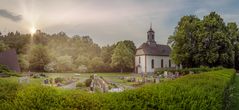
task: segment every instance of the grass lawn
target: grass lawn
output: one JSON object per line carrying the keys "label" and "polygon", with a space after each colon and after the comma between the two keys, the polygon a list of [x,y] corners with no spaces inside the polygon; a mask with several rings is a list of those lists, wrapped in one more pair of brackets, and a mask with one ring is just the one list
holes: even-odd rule
{"label": "grass lawn", "polygon": [[[137,79],[141,77],[139,74],[123,73],[82,73],[78,74],[74,73],[43,73],[45,74],[49,77],[45,78],[43,77],[39,78],[30,78],[30,83],[33,84],[43,84],[43,82],[45,79],[61,77],[62,78],[70,78],[75,77],[73,78],[78,78],[78,82],[83,82],[87,79],[90,78],[91,75],[96,74],[98,75],[96,76],[102,76],[106,81],[111,82],[115,84],[119,87],[128,88],[133,88],[139,83],[135,82],[128,82],[127,80],[123,80],[119,78],[122,77],[137,77]],[[20,77],[10,77],[6,79],[11,80],[18,82],[19,78]]]}
{"label": "grass lawn", "polygon": [[80,75],[74,75],[77,73],[47,73],[45,74],[51,78],[62,77],[66,78],[75,77],[79,78],[80,82],[84,82],[86,79],[90,78],[91,75],[96,74],[98,75],[96,76],[101,76],[105,79],[109,81],[112,81],[118,83],[123,83],[123,81],[118,78],[121,76],[130,76],[133,74],[127,73],[80,73]]}
{"label": "grass lawn", "polygon": [[236,75],[235,82],[233,85],[233,91],[232,96],[233,94],[232,99],[232,103],[231,110],[239,110],[239,75]]}

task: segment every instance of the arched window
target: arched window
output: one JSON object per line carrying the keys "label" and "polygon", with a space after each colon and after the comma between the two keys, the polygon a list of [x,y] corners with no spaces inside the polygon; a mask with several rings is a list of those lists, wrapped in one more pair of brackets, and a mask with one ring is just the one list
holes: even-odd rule
{"label": "arched window", "polygon": [[164,63],[162,58],[161,61],[161,68],[165,67],[164,66],[163,67]]}
{"label": "arched window", "polygon": [[141,57],[139,55],[139,65],[141,62]]}
{"label": "arched window", "polygon": [[169,67],[171,67],[171,60],[169,60]]}
{"label": "arched window", "polygon": [[152,58],[151,63],[151,68],[154,68],[154,60]]}

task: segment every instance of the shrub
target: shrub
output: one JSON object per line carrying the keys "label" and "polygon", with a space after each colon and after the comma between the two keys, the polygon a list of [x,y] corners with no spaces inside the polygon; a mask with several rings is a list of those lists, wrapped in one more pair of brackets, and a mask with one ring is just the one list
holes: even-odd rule
{"label": "shrub", "polygon": [[167,68],[159,68],[155,70],[155,75],[159,75],[164,73],[164,71],[170,72],[174,74],[177,72],[182,75],[185,75],[190,73],[190,72],[198,74],[197,73],[207,72],[210,71],[214,71],[223,69],[223,67],[216,67],[210,68],[203,66],[202,66],[198,68],[187,68],[181,69]]}
{"label": "shrub", "polygon": [[58,78],[55,78],[55,83],[62,83],[64,79],[60,77],[56,77]]}
{"label": "shrub", "polygon": [[76,85],[76,87],[84,87],[86,85],[84,83],[80,82],[79,81]]}
{"label": "shrub", "polygon": [[235,74],[235,71],[231,69],[223,69],[225,70],[214,71],[193,75],[188,75],[178,79],[165,82],[158,84],[149,85],[135,90],[131,90],[119,93],[106,94],[100,98],[104,104],[103,108],[106,109],[167,109],[171,110],[180,109],[184,110],[193,109],[203,109],[203,110],[222,109],[224,106],[224,94],[226,89],[229,85]]}
{"label": "shrub", "polygon": [[142,109],[154,109],[173,110],[177,109],[186,110],[192,109],[211,110],[217,110],[224,109],[224,100],[226,96],[227,89],[232,82],[235,75],[235,70],[229,69],[224,69],[222,70],[213,71],[197,74],[187,75],[177,79],[173,80],[166,81],[159,84],[155,84],[147,85],[137,89],[131,90],[127,90],[123,92],[117,93],[108,93],[104,94],[100,93],[96,93],[94,94],[81,91],[70,91],[47,87],[41,86],[29,86],[14,93],[14,97],[16,97],[9,101],[7,100],[1,101],[3,102],[0,106],[10,107],[13,109],[39,109],[43,110],[48,109],[85,109],[96,110],[100,109],[113,110],[128,110],[133,109],[137,110]]}
{"label": "shrub", "polygon": [[4,65],[1,65],[0,63],[0,73],[3,73],[8,76],[17,76],[17,77],[21,76],[21,75],[10,70]]}
{"label": "shrub", "polygon": [[86,87],[90,87],[92,80],[91,78],[86,80],[85,79],[85,83]]}

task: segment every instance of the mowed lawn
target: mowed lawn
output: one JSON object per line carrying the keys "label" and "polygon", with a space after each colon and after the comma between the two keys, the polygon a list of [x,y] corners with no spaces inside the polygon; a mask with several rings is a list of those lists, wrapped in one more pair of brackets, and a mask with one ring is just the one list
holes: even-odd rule
{"label": "mowed lawn", "polygon": [[[90,78],[90,76],[96,74],[97,76],[101,76],[106,80],[110,82],[119,83],[127,85],[131,85],[130,83],[124,80],[121,80],[120,77],[126,77],[135,76],[139,76],[138,74],[128,73],[43,73],[45,74],[49,77],[47,78],[55,78],[59,77],[64,78],[78,78],[79,80],[79,82],[84,82],[85,80]],[[33,80],[35,82],[43,82],[44,79],[48,79],[46,78],[42,78]]]}
{"label": "mowed lawn", "polygon": [[98,76],[102,76],[105,80],[116,83],[128,84],[130,84],[126,82],[128,81],[122,80],[121,81],[120,77],[126,77],[135,76],[139,76],[138,74],[126,73],[79,73],[81,74],[75,73],[44,73],[50,78],[54,78],[59,77],[66,78],[70,78],[74,77],[75,78],[79,78],[80,83],[81,82],[83,82],[87,79],[91,77],[89,76],[96,74]]}
{"label": "mowed lawn", "polygon": [[[120,79],[120,77],[137,77],[141,76],[139,74],[129,73],[79,73],[81,74],[77,73],[43,73],[49,77],[43,78],[45,77],[39,78],[30,78],[30,83],[33,84],[43,84],[43,81],[46,79],[61,77],[62,78],[78,78],[79,80],[77,81],[82,82],[83,82],[87,79],[89,79],[91,75],[96,74],[97,76],[101,76],[106,80],[110,82],[121,84],[128,86],[132,86],[133,82],[128,82],[125,80]],[[12,80],[17,81],[21,78],[19,77],[10,77],[6,79],[9,79],[7,80]],[[7,78],[3,78],[5,79]]]}

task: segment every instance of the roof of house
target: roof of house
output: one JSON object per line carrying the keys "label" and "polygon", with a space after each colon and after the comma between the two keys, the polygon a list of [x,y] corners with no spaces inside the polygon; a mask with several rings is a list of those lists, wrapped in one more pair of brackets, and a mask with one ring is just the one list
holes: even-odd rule
{"label": "roof of house", "polygon": [[136,55],[145,55],[160,56],[169,56],[171,51],[171,49],[168,45],[154,44],[144,43],[138,48],[137,49]]}
{"label": "roof of house", "polygon": [[20,72],[20,67],[18,62],[16,50],[14,49],[10,49],[12,50],[3,51],[5,52],[0,52],[0,64],[7,66],[9,69],[17,72]]}

